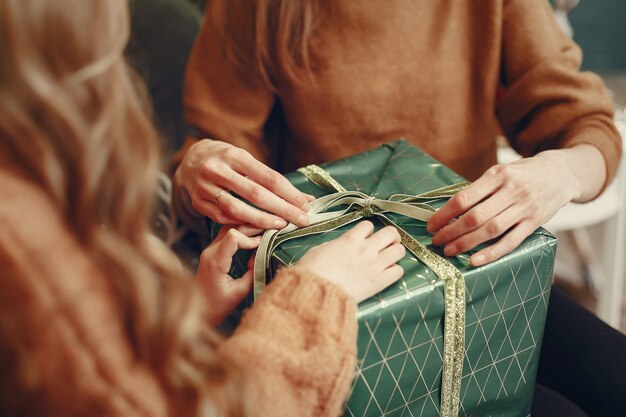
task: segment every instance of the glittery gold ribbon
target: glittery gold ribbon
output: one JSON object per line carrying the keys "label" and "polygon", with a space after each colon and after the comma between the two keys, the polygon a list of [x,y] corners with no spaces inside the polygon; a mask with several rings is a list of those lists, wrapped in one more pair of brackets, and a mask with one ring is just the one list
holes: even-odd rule
{"label": "glittery gold ribbon", "polygon": [[[297,170],[312,182],[332,193],[311,202],[309,211],[310,225],[300,228],[296,225],[290,224],[282,230],[269,230],[264,234],[258,249],[254,265],[254,299],[260,296],[266,285],[266,278],[270,263],[271,254],[282,242],[299,237],[330,231],[363,218],[375,216],[385,224],[395,227],[401,235],[401,242],[413,255],[433,271],[444,282],[444,344],[440,412],[440,417],[457,417],[460,405],[460,390],[464,353],[465,315],[465,285],[462,273],[448,261],[429,250],[385,215],[389,211],[426,222],[436,210],[426,202],[448,197],[467,186],[467,182],[456,184],[418,195],[395,194],[385,200],[372,197],[357,191],[348,191],[323,169],[314,164]],[[326,211],[336,206],[348,206],[344,210]]]}

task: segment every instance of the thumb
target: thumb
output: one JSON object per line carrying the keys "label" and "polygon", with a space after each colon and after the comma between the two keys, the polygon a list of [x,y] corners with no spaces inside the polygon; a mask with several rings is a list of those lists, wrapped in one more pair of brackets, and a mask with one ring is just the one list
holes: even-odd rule
{"label": "thumb", "polygon": [[244,298],[251,292],[253,284],[253,275],[252,271],[248,271],[241,277],[237,279],[233,279],[230,285],[230,295],[229,297],[232,304],[233,308],[243,301]]}
{"label": "thumb", "polygon": [[251,290],[252,288],[252,273],[250,272],[238,279],[232,279],[226,275],[226,287],[222,289],[221,295],[216,299],[211,300],[209,296],[209,310],[208,321],[214,326],[216,326],[223,322],[227,317],[244,299]]}

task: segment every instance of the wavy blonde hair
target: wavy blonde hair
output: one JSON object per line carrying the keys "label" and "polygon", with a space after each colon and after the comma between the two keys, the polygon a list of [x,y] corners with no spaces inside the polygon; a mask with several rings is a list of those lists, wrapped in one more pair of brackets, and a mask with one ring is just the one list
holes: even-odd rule
{"label": "wavy blonde hair", "polygon": [[217,360],[215,349],[220,339],[202,320],[203,305],[195,283],[186,276],[172,254],[152,237],[147,220],[152,206],[158,160],[158,140],[144,103],[123,57],[129,34],[128,0],[0,0],[0,146],[50,197],[67,220],[76,236],[93,256],[115,289],[129,339],[139,358],[150,366],[160,378],[178,414],[194,415],[212,408],[204,405],[217,404],[229,415],[244,415],[238,375],[232,366]]}

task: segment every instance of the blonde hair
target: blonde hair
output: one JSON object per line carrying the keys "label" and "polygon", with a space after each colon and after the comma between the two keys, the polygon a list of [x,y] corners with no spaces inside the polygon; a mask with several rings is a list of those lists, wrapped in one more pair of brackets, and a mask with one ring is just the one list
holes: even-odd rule
{"label": "blonde hair", "polygon": [[319,24],[322,8],[329,8],[333,3],[320,0],[208,0],[205,24],[211,24],[217,33],[226,58],[233,62],[243,73],[253,67],[262,80],[274,91],[278,91],[278,79],[283,75],[295,82],[314,81],[315,64],[313,58],[312,38]]}
{"label": "blonde hair", "polygon": [[234,367],[216,358],[215,349],[221,338],[202,321],[203,305],[195,283],[186,276],[171,253],[152,239],[147,219],[152,206],[158,160],[158,141],[144,102],[122,56],[130,33],[127,0],[0,0],[0,151],[5,152],[47,193],[67,220],[73,232],[94,258],[111,283],[122,308],[121,319],[126,324],[128,337],[139,358],[153,368],[170,396],[178,414],[199,414],[207,403],[220,404],[220,409],[230,415],[244,415],[238,375]]}

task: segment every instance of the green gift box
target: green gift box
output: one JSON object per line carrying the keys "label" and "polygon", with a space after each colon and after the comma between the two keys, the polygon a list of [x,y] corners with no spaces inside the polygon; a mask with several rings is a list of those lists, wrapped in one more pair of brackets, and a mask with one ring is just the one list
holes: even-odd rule
{"label": "green gift box", "polygon": [[[525,417],[530,415],[537,366],[551,286],[556,244],[555,237],[540,227],[514,251],[497,261],[481,267],[471,267],[468,253],[443,261],[461,274],[465,287],[459,290],[465,317],[456,325],[450,321],[451,300],[445,290],[444,280],[409,251],[400,264],[405,270],[403,278],[379,294],[361,303],[358,309],[358,368],[346,409],[346,416],[441,416],[445,415],[507,417]],[[403,139],[339,161],[320,165],[325,172],[347,190],[356,191],[381,200],[393,199],[392,195],[423,195],[465,180]],[[269,259],[270,273],[281,266],[293,264],[310,248],[338,237],[356,223],[351,223],[319,233],[308,234],[283,242],[274,249]],[[386,213],[382,223],[375,215],[371,220],[380,228],[389,220],[419,243],[426,252],[441,254],[439,249],[431,246],[431,235],[425,230],[425,222],[395,213]],[[301,172],[288,173],[287,178],[299,189],[320,198],[330,193]],[[458,387],[445,389],[444,362],[453,358],[444,349],[444,340],[457,355],[456,371],[447,373]],[[234,261],[235,275],[244,273],[249,253],[243,253]],[[421,207],[440,207],[446,200],[436,197]],[[456,402],[456,406],[444,406],[442,396],[450,397],[446,401]]]}

